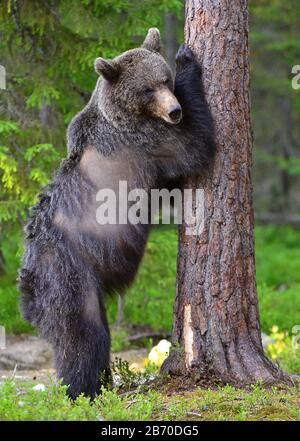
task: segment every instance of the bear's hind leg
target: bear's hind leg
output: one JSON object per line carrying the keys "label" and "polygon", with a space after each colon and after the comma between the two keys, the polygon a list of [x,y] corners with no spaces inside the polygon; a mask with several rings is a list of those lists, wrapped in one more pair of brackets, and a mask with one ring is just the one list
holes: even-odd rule
{"label": "bear's hind leg", "polygon": [[70,398],[74,399],[82,393],[87,396],[94,398],[96,394],[100,392],[101,385],[105,382],[109,380],[110,374],[109,364],[110,362],[110,335],[106,317],[105,307],[94,292],[90,292],[88,296],[83,311],[77,316],[72,317],[63,324],[63,331],[60,338],[54,343],[54,347],[57,376],[63,380],[63,384],[68,385],[68,394]]}

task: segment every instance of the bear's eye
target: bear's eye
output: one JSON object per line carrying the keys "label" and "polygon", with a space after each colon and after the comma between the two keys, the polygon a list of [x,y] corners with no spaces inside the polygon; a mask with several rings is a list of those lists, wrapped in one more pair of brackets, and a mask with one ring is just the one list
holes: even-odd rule
{"label": "bear's eye", "polygon": [[145,87],[144,92],[146,95],[151,95],[154,91],[154,89],[150,88],[146,88]]}

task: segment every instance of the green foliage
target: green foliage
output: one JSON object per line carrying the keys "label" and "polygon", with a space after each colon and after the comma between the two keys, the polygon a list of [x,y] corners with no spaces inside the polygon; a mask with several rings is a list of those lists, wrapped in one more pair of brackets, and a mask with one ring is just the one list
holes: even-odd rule
{"label": "green foliage", "polygon": [[90,420],[95,421],[104,420],[148,420],[156,407],[159,406],[158,393],[150,391],[147,395],[139,394],[130,395],[130,399],[124,399],[117,395],[116,391],[103,389],[102,393],[99,397],[92,405],[89,399],[82,396],[78,397],[76,401],[72,402],[66,395],[66,386],[56,386],[51,379],[45,391],[34,391],[32,382],[25,383],[23,382],[19,384],[12,380],[7,380],[0,384],[0,420],[29,421],[48,420],[69,420],[73,421],[78,420]]}
{"label": "green foliage", "polygon": [[134,371],[130,370],[128,361],[116,357],[112,364],[112,371],[114,376],[117,380],[118,386],[125,386],[126,389],[130,389],[138,380],[136,373]]}
{"label": "green foliage", "polygon": [[180,0],[109,1],[103,0],[56,0],[50,3],[33,0],[18,1],[4,0],[0,7],[0,45],[1,63],[5,66],[7,73],[7,90],[0,91],[3,104],[0,109],[0,178],[2,186],[0,190],[0,216],[2,232],[17,226],[27,213],[28,207],[34,203],[36,195],[47,182],[59,164],[59,159],[66,155],[65,136],[66,124],[86,103],[94,87],[97,77],[93,67],[94,59],[99,56],[110,58],[141,43],[149,27],[155,26],[163,28],[163,17],[166,12],[181,13],[182,4]]}
{"label": "green foliage", "polygon": [[300,323],[300,299],[299,301],[300,284],[292,284],[290,288],[279,290],[274,287],[263,284],[259,284],[258,287],[259,304],[260,310],[260,316],[262,328],[265,333],[269,333],[271,327],[275,324],[280,327],[280,329],[291,331],[292,327]]}
{"label": "green foliage", "polygon": [[131,420],[136,421],[146,421],[150,420],[151,416],[155,409],[155,408],[159,406],[159,394],[156,392],[150,391],[146,394],[135,394],[131,396],[129,400],[125,400],[117,395],[115,391],[111,391],[103,390],[99,400],[100,408],[102,412],[103,419],[110,421],[114,420],[121,421],[127,421]]}
{"label": "green foliage", "polygon": [[260,227],[256,228],[256,251],[257,273],[258,283],[264,282],[268,285],[272,285],[277,288],[283,285],[289,286],[294,283],[300,283],[299,265],[297,265],[297,259],[299,262],[300,254],[299,244],[300,236],[300,230],[289,228],[291,227],[277,227],[269,226],[267,227]]}
{"label": "green foliage", "polygon": [[300,231],[285,227],[283,228],[273,227],[256,228],[256,252],[257,278],[259,298],[261,314],[261,321],[263,330],[268,334],[273,325],[277,325],[281,330],[286,330],[290,333],[293,326],[299,324],[300,314],[300,276],[298,263],[300,258],[300,251],[299,247],[300,235]]}
{"label": "green foliage", "polygon": [[79,397],[74,405],[66,396],[66,387],[58,387],[52,382],[44,392],[32,390],[33,383],[24,385],[24,390],[22,385],[17,385],[13,380],[3,382],[0,386],[0,392],[1,396],[0,405],[0,420],[11,420],[17,421],[38,420],[95,420],[99,419],[99,409],[90,405],[89,399],[83,397]]}
{"label": "green foliage", "polygon": [[19,266],[19,262],[21,250],[19,247],[22,239],[20,233],[10,232],[2,242],[2,247],[6,264],[5,268],[6,270],[5,274],[1,277],[0,292],[0,325],[5,326],[6,332],[9,334],[17,334],[33,332],[33,330],[31,326],[21,318],[19,306],[19,293],[16,286],[17,269]]}
{"label": "green foliage", "polygon": [[144,368],[133,369],[130,366],[128,361],[120,358],[116,357],[112,363],[111,370],[113,378],[113,384],[116,390],[117,389],[129,391],[133,388],[140,391],[144,389],[143,385],[156,377],[159,373],[159,367],[151,363],[146,364]]}
{"label": "green foliage", "polygon": [[299,336],[300,326],[298,325],[292,330],[294,335],[290,336],[287,332],[281,332],[277,326],[272,326],[270,337],[272,338],[273,342],[268,345],[267,350],[267,354],[271,359],[276,361],[280,363],[284,370],[291,373],[299,375],[300,373],[300,353]]}
{"label": "green foliage", "polygon": [[296,213],[300,210],[298,189],[300,180],[299,153],[299,138],[300,134],[299,125],[300,103],[299,96],[300,90],[292,89],[292,67],[299,64],[300,54],[300,30],[298,25],[300,17],[300,4],[298,0],[253,0],[249,2],[250,12],[250,39],[251,61],[252,110],[254,130],[255,152],[254,160],[255,205],[258,210],[263,211],[280,213],[283,209]]}
{"label": "green foliage", "polygon": [[108,421],[162,420],[166,421],[181,420],[251,420],[289,420],[298,421],[300,417],[298,402],[299,392],[298,388],[281,389],[273,388],[269,390],[262,388],[260,384],[253,385],[249,391],[237,389],[230,386],[221,387],[215,390],[207,389],[195,389],[195,391],[182,394],[166,393],[148,389],[143,393],[131,393],[120,396],[116,391],[103,389],[101,394],[92,404],[87,398],[80,396],[75,402],[71,402],[65,395],[66,387],[54,385],[51,379],[43,392],[32,390],[34,383],[14,380],[6,380],[0,384],[0,420],[27,421],[73,420]]}
{"label": "green foliage", "polygon": [[296,402],[297,390],[293,389],[283,392],[279,392],[275,387],[271,390],[266,390],[259,384],[254,384],[249,391],[241,390],[228,385],[218,388],[218,390],[207,390],[199,389],[193,393],[185,397],[181,397],[175,396],[168,400],[167,409],[164,419],[171,420],[183,420],[187,418],[197,420],[237,421],[254,420],[293,420],[299,418]]}
{"label": "green foliage", "polygon": [[[118,352],[128,346],[128,338],[129,334],[127,330],[125,328],[121,327],[114,327],[111,331],[111,341],[112,347],[111,345],[112,352]],[[115,307],[111,308],[115,310]],[[112,315],[113,315],[114,318],[114,312]],[[114,304],[113,306],[115,306],[115,302]]]}
{"label": "green foliage", "polygon": [[289,175],[291,176],[300,174],[300,158],[296,157],[290,157],[286,158],[281,156],[276,155],[272,155],[265,152],[261,152],[260,155],[260,159],[262,159],[277,167],[280,171],[284,171],[285,172]]}
{"label": "green foliage", "polygon": [[277,360],[281,366],[283,370],[290,373],[295,374],[299,376],[300,374],[300,350],[299,348],[295,348],[290,342],[284,349],[280,355]]}
{"label": "green foliage", "polygon": [[[50,170],[59,162],[59,155],[51,143],[39,144],[26,146],[26,131],[22,131],[19,124],[9,121],[0,121],[1,142],[5,145],[0,145],[0,178],[1,182],[0,193],[0,221],[2,222],[0,233],[3,233],[5,229],[10,229],[22,218],[24,218],[29,206],[34,204],[38,190],[48,183]],[[21,149],[20,147],[21,142],[25,142]]]}
{"label": "green foliage", "polygon": [[5,326],[6,332],[9,334],[20,334],[24,333],[33,332],[32,327],[26,322],[22,319],[19,307],[19,295],[18,291],[15,286],[12,285],[10,281],[9,285],[4,279],[1,283],[0,292],[0,322],[1,326]]}

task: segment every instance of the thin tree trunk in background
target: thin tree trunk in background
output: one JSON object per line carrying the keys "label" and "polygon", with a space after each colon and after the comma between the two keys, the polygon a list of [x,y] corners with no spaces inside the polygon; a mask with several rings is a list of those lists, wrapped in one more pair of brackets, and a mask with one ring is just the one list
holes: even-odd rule
{"label": "thin tree trunk in background", "polygon": [[[290,102],[283,98],[279,98],[279,105],[282,110],[282,114],[283,130],[280,131],[280,136],[279,140],[281,148],[281,155],[283,159],[287,162],[293,157],[292,140],[290,135],[293,131],[293,125],[291,119],[291,109]],[[287,169],[281,168],[281,211],[285,214],[290,213],[290,206],[291,184],[292,178]]]}
{"label": "thin tree trunk in background", "polygon": [[219,1],[207,0],[186,0],[185,39],[198,58],[203,68],[203,79],[207,97],[214,118],[218,151],[212,172],[201,181],[193,178],[186,184],[190,188],[204,187],[205,197],[205,230],[198,236],[187,236],[184,224],[180,231],[177,276],[177,290],[174,308],[173,342],[185,350],[173,350],[161,370],[176,374],[196,371],[209,373],[225,382],[241,385],[252,383],[260,379],[270,384],[279,380],[286,381],[290,378],[264,356],[261,340],[255,278],[251,166],[252,137],[251,132],[249,86],[248,21],[248,5],[246,0]]}
{"label": "thin tree trunk in background", "polygon": [[118,300],[117,315],[117,319],[116,324],[119,328],[120,327],[124,324],[124,313],[125,301],[125,297],[123,293],[118,295]]}
{"label": "thin tree trunk in background", "polygon": [[0,252],[0,276],[3,276],[6,272],[5,264],[6,264],[4,255],[1,249]]}
{"label": "thin tree trunk in background", "polygon": [[175,57],[177,52],[178,46],[176,36],[176,30],[177,20],[176,16],[172,13],[167,13],[164,18],[164,33],[165,35],[164,39],[165,45],[165,57],[167,61],[173,72],[175,72]]}

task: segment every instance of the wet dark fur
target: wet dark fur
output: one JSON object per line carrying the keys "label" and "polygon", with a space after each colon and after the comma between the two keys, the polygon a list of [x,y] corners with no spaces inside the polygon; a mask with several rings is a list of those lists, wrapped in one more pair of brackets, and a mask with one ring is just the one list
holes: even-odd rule
{"label": "wet dark fur", "polygon": [[[142,113],[134,116],[121,106],[113,110],[111,118],[105,117],[97,106],[99,95],[103,93],[103,80],[99,80],[91,100],[82,112],[77,115],[71,123],[68,132],[69,155],[62,164],[52,183],[40,197],[40,202],[34,207],[27,228],[26,249],[19,278],[21,293],[21,306],[23,314],[53,346],[58,376],[69,386],[68,393],[73,399],[82,392],[92,397],[100,390],[99,374],[104,371],[109,372],[110,335],[105,313],[104,298],[105,294],[112,291],[121,291],[133,281],[142,257],[149,230],[145,225],[131,225],[102,234],[101,230],[88,229],[88,224],[87,205],[97,190],[95,183],[80,169],[80,162],[86,149],[91,147],[109,161],[125,152],[124,158],[131,175],[129,186],[147,189],[163,187],[171,180],[194,174],[201,174],[210,163],[215,150],[211,117],[203,94],[200,68],[187,46],[183,44],[177,56],[177,70],[174,93],[183,108],[183,120],[176,126]],[[150,52],[145,44],[144,49],[138,49],[144,57]],[[114,107],[112,98],[109,106]],[[87,224],[87,228],[83,228],[81,224]]]}

